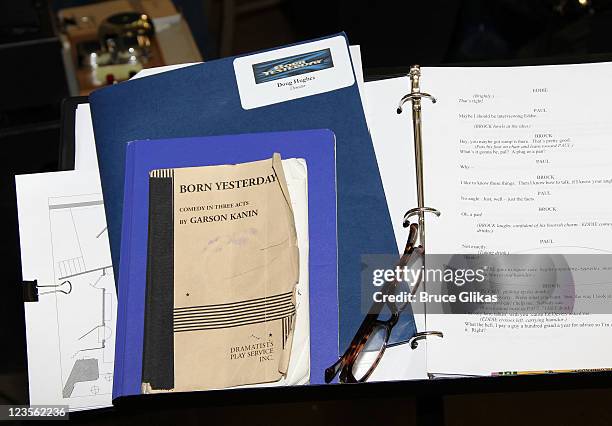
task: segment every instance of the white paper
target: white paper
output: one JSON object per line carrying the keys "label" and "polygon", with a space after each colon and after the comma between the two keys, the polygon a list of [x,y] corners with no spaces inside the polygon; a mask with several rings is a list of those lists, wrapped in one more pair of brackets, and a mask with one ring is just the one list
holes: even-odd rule
{"label": "white paper", "polygon": [[[612,92],[608,77],[612,72],[612,63],[575,65],[503,68],[423,68],[420,89],[437,97],[438,104],[423,102],[423,136],[424,140],[426,204],[442,211],[441,218],[428,221],[428,248],[430,253],[474,253],[478,252],[531,253],[599,253],[612,251],[612,206],[609,201],[612,197],[612,146],[609,141],[612,130],[608,105]],[[564,328],[516,329],[489,327],[481,328],[470,325],[486,318],[477,315],[463,316],[447,315],[428,315],[428,327],[444,330],[444,338],[430,341],[428,345],[428,369],[437,373],[489,374],[501,371],[527,371],[605,368],[612,366],[612,315],[564,316]],[[544,325],[546,318],[521,316],[512,320],[530,320]],[[600,324],[593,328],[582,323]]]}
{"label": "white paper", "polygon": [[194,65],[200,64],[202,62],[194,62],[196,63],[191,63],[175,64],[171,65],[147,68],[141,70],[129,79],[132,80],[142,78],[154,75],[165,72],[171,71],[182,68]]}
{"label": "white paper", "polygon": [[93,126],[90,107],[88,103],[78,104],[75,114],[75,170],[98,170],[98,165]]}
{"label": "white paper", "polygon": [[[412,138],[412,125],[410,115],[405,113],[401,114],[396,113],[397,106],[402,96],[410,91],[410,82],[407,77],[365,82],[365,96],[368,120],[370,124],[370,131],[393,227],[398,249],[398,253],[403,252],[407,237],[407,230],[403,226],[403,216],[408,210],[417,206],[415,170],[414,165],[414,148]],[[427,115],[428,111],[424,111],[423,115]]]}
{"label": "white paper", "polygon": [[[406,244],[408,235],[407,229],[403,227],[403,216],[408,210],[417,206],[414,166],[414,152],[411,133],[412,129],[410,118],[404,114],[398,115],[396,111],[399,99],[410,90],[410,82],[406,77],[364,83],[364,104],[367,118],[390,214],[398,249],[398,259]],[[368,381],[427,379],[426,356],[426,340],[421,340],[417,349],[413,350],[408,344],[403,344],[386,349],[384,356]],[[426,329],[425,316],[421,314],[414,314],[418,332]]]}
{"label": "white paper", "polygon": [[71,411],[111,406],[117,303],[101,190],[96,172],[80,171],[70,171],[16,176],[22,271],[24,280],[38,280],[39,302],[25,302],[25,310],[30,404],[68,404]]}
{"label": "white paper", "polygon": [[309,284],[309,245],[308,222],[308,173],[306,160],[292,158],[282,160],[283,167],[293,211],[296,230],[299,255],[299,279],[296,288],[296,319],[290,361],[285,381],[287,385],[295,385],[308,384],[310,377],[310,327]]}
{"label": "white paper", "polygon": [[[361,54],[360,45],[350,45],[349,49],[351,60],[355,74],[358,88],[363,107],[364,107],[364,113],[367,112],[365,95],[365,89],[364,74]],[[366,117],[367,120],[367,113]]]}

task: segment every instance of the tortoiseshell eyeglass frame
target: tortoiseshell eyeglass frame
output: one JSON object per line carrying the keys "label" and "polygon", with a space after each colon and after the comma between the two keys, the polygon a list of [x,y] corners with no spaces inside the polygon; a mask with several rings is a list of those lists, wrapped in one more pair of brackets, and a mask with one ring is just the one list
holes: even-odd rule
{"label": "tortoiseshell eyeglass frame", "polygon": [[[398,321],[404,307],[400,308],[394,303],[388,302],[374,302],[365,317],[348,348],[335,364],[325,369],[325,382],[329,383],[340,373],[339,379],[340,383],[356,383],[366,381],[378,365],[386,349],[391,331]],[[382,327],[385,331],[385,340],[375,360],[365,374],[357,379],[352,372],[353,366],[376,327]],[[402,255],[397,265],[402,268],[424,254],[423,246],[415,246],[418,234],[418,226],[415,222],[409,225],[409,235]],[[397,280],[385,282],[381,290],[383,294],[392,294],[398,284]],[[378,318],[386,304],[392,314],[389,319],[383,321]],[[412,292],[416,291],[418,285],[412,286]]]}

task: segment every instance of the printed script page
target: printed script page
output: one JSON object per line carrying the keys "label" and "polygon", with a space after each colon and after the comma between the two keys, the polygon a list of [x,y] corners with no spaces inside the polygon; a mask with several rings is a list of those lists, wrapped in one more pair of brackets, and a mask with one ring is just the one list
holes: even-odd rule
{"label": "printed script page", "polygon": [[[425,204],[441,211],[441,218],[427,217],[427,248],[429,253],[497,253],[538,254],[556,264],[555,254],[587,256],[579,258],[590,263],[596,254],[612,252],[612,124],[609,110],[612,88],[609,83],[612,63],[555,66],[494,68],[423,68],[420,89],[437,97],[437,104],[423,101],[423,132],[425,163]],[[444,339],[431,339],[428,343],[428,368],[429,372],[489,375],[497,372],[588,369],[612,367],[612,323],[608,303],[602,301],[595,310],[587,299],[610,298],[609,273],[601,274],[596,281],[586,283],[575,277],[570,290],[574,315],[522,314],[518,311],[502,315],[452,314],[427,315],[427,329],[444,331]],[[543,285],[544,278],[534,284]]]}

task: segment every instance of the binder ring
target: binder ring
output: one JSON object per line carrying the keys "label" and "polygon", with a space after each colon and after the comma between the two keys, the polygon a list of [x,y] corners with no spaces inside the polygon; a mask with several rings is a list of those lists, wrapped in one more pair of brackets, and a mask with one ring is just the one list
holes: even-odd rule
{"label": "binder ring", "polygon": [[410,220],[409,222],[410,217],[422,214],[423,213],[433,213],[438,217],[442,214],[437,209],[429,207],[418,207],[416,208],[410,209],[404,216],[403,223],[403,227],[407,227],[410,226]]}
{"label": "binder ring", "polygon": [[415,100],[419,100],[423,98],[426,98],[431,100],[434,105],[437,101],[436,98],[431,95],[427,93],[421,92],[416,92],[414,93],[410,93],[402,97],[400,101],[397,109],[397,113],[400,114],[403,112],[403,106],[406,102]]}
{"label": "binder ring", "polygon": [[443,338],[443,333],[439,331],[424,331],[426,332],[422,332],[416,333],[414,337],[409,340],[410,347],[414,350],[418,347],[418,341],[421,340],[425,339],[429,336],[437,336],[441,338]]}

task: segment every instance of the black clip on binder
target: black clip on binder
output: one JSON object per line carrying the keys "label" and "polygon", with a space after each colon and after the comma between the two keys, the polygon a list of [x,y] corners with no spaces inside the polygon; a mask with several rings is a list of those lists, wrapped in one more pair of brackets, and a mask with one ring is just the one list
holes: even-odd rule
{"label": "black clip on binder", "polygon": [[[39,285],[37,280],[28,281],[27,279],[22,282],[23,298],[24,302],[39,302],[39,296],[54,293],[70,294],[72,290],[72,285],[70,281],[66,280],[59,284],[55,285]],[[42,288],[53,288],[53,290],[44,290],[41,292],[38,290]]]}

